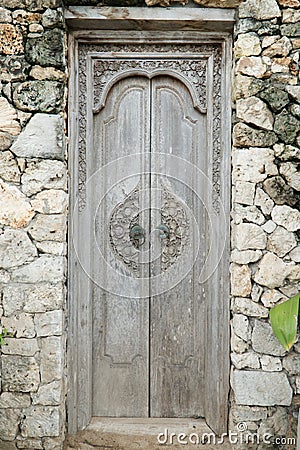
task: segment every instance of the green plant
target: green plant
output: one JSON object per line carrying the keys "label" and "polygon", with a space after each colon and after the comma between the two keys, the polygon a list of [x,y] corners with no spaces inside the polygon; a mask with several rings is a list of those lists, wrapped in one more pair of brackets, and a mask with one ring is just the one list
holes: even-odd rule
{"label": "green plant", "polygon": [[274,334],[282,346],[283,346],[288,352],[297,340],[297,332],[299,320],[299,313],[300,293],[295,296],[284,302],[277,305],[270,310],[270,321]]}
{"label": "green plant", "polygon": [[8,337],[12,337],[12,334],[8,332],[9,331],[5,328],[4,327],[0,333],[0,347],[4,345],[5,345],[5,338]]}

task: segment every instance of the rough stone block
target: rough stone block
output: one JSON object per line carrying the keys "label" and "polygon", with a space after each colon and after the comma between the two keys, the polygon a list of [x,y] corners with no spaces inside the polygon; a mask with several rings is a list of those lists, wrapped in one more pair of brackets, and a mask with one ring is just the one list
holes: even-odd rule
{"label": "rough stone block", "polygon": [[280,17],[281,13],[276,0],[248,0],[242,3],[239,9],[239,17],[242,18],[249,17],[260,20],[265,20]]}
{"label": "rough stone block", "polygon": [[60,405],[61,400],[62,388],[62,382],[60,381],[55,381],[53,382],[48,384],[42,385],[39,389],[36,394],[32,394],[32,397],[33,405],[38,405],[51,406]]}
{"label": "rough stone block", "polygon": [[62,242],[66,240],[66,217],[64,214],[50,215],[38,214],[35,218],[31,223],[28,229],[29,233],[33,240],[40,241],[51,241]]}
{"label": "rough stone block", "polygon": [[40,380],[40,375],[39,366],[36,361],[34,357],[16,356],[12,356],[2,355],[2,384],[3,390],[13,392],[36,392],[39,386]]}
{"label": "rough stone block", "polygon": [[29,407],[31,403],[31,399],[29,394],[25,394],[14,392],[3,392],[0,396],[0,408],[11,408],[18,409],[25,408]]}
{"label": "rough stone block", "polygon": [[285,354],[285,350],[283,348],[279,343],[272,330],[271,326],[267,323],[256,320],[254,326],[252,334],[252,346],[255,351],[259,353],[266,354],[274,356],[281,356]]}
{"label": "rough stone block", "polygon": [[272,212],[272,218],[275,223],[283,227],[289,231],[296,231],[300,229],[300,214],[299,210],[295,209],[292,208],[286,205],[281,205],[283,206],[275,206]]}
{"label": "rough stone block", "polygon": [[247,297],[251,292],[251,272],[248,266],[245,265],[243,266],[232,264],[230,269],[231,273],[231,294],[235,296]]}
{"label": "rough stone block", "polygon": [[254,183],[262,181],[269,175],[275,175],[279,172],[274,162],[274,154],[272,150],[268,148],[251,148],[249,149],[234,149],[233,154],[233,177],[234,181],[246,181]]}
{"label": "rough stone block", "polygon": [[22,177],[22,190],[25,194],[30,196],[39,192],[43,189],[67,189],[67,184],[66,167],[62,162],[58,161],[52,161],[46,160],[44,161],[32,162],[28,164],[27,168],[24,173]]}
{"label": "rough stone block", "polygon": [[5,269],[9,269],[20,266],[29,262],[33,260],[37,256],[37,252],[35,247],[30,240],[26,232],[21,230],[17,230],[5,229],[3,233],[0,236],[0,267]]}
{"label": "rough stone block", "polygon": [[257,225],[249,223],[242,223],[233,228],[233,242],[235,247],[239,250],[260,249],[266,249],[267,238],[265,232]]}
{"label": "rough stone block", "polygon": [[37,344],[37,339],[15,338],[7,338],[5,342],[7,344],[2,347],[2,353],[5,354],[10,355],[33,356],[39,351],[38,342]]}
{"label": "rough stone block", "polygon": [[[290,406],[292,399],[292,389],[285,374],[281,372],[274,372],[250,371],[234,370],[231,377],[231,382],[235,397],[236,402],[238,405],[269,406],[279,405]],[[273,390],[270,386],[274,386]]]}
{"label": "rough stone block", "polygon": [[62,335],[63,327],[63,310],[55,310],[44,313],[40,314],[36,314],[34,320],[37,336],[41,337],[52,336],[57,335],[58,336]]}
{"label": "rough stone block", "polygon": [[265,318],[269,316],[269,310],[263,306],[247,298],[236,298],[233,300],[233,304],[232,308],[234,313],[238,313],[253,317],[256,317]]}
{"label": "rough stone block", "polygon": [[11,149],[12,152],[19,157],[30,158],[63,159],[64,153],[63,119],[60,115],[36,113],[31,119],[24,130],[18,137]]}
{"label": "rough stone block", "polygon": [[48,282],[57,283],[65,280],[66,261],[64,257],[43,255],[31,263],[18,269],[15,269],[12,274],[12,280],[16,282],[25,283],[39,283]]}
{"label": "rough stone block", "polygon": [[233,133],[233,142],[236,147],[243,147],[247,146],[254,147],[265,147],[274,145],[278,141],[278,137],[276,135],[273,131],[267,131],[259,130],[252,128],[247,125],[242,123],[238,123],[238,124],[234,126]]}
{"label": "rough stone block", "polygon": [[[0,153],[0,176],[3,180],[15,183],[19,183],[20,181],[20,171],[16,161],[14,158],[13,154],[9,151],[5,151]],[[1,134],[0,136],[0,142],[1,140]]]}
{"label": "rough stone block", "polygon": [[57,380],[61,380],[63,373],[63,351],[62,338],[58,337],[47,337],[41,339],[41,379],[43,383],[50,383]]}
{"label": "rough stone block", "polygon": [[282,286],[285,280],[291,271],[291,267],[283,262],[279,257],[272,253],[266,253],[261,260],[258,265],[258,269],[254,276],[254,281],[263,286],[265,286],[271,289]]}
{"label": "rough stone block", "polygon": [[20,125],[17,120],[17,113],[15,109],[10,104],[6,98],[2,97],[0,97],[0,131],[8,133],[14,136],[18,135],[19,134],[21,130]]}
{"label": "rough stone block", "polygon": [[[18,432],[19,425],[21,417],[21,413],[20,410],[14,409],[0,409],[0,418],[1,416],[0,425],[0,435],[1,439],[9,441],[13,441],[15,438]],[[1,445],[1,449],[3,448]]]}
{"label": "rough stone block", "polygon": [[[64,34],[63,30],[58,29],[54,29],[43,32],[45,33],[42,36],[37,38],[36,37],[28,39],[26,45],[26,53],[28,60],[31,64],[38,64],[42,66],[53,66],[59,68],[63,68],[65,64],[64,39]],[[55,10],[54,12],[51,14],[55,14]]]}
{"label": "rough stone block", "polygon": [[24,52],[23,39],[22,35],[19,29],[13,25],[5,23],[7,24],[0,24],[0,52],[6,55],[19,54]]}
{"label": "rough stone block", "polygon": [[35,406],[30,408],[26,411],[26,415],[24,419],[22,419],[20,427],[21,429],[21,433],[23,437],[30,437],[34,438],[50,436],[52,437],[59,436],[60,430],[60,416],[58,407],[42,406]]}
{"label": "rough stone block", "polygon": [[30,202],[35,211],[45,214],[55,214],[64,213],[67,211],[68,203],[68,194],[62,190],[50,189],[52,190],[45,190],[37,194],[35,198]]}
{"label": "rough stone block", "polygon": [[58,113],[63,109],[64,93],[64,84],[56,81],[28,81],[18,85],[14,91],[13,96],[15,105],[22,110],[35,112],[52,113]]}
{"label": "rough stone block", "polygon": [[0,181],[0,225],[5,225],[10,226],[13,228],[20,228],[25,227],[29,224],[35,213],[34,212],[30,204],[25,196],[16,186],[12,186],[5,182]]}
{"label": "rough stone block", "polygon": [[237,100],[236,105],[236,110],[237,118],[254,125],[265,130],[272,130],[274,121],[273,115],[265,103],[257,97],[252,96],[242,99]]}

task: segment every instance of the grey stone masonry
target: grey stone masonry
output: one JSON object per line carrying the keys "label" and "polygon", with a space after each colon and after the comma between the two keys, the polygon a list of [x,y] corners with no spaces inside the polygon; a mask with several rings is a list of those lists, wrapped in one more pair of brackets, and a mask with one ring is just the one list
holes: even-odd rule
{"label": "grey stone masonry", "polygon": [[[0,326],[8,329],[11,334],[1,352],[0,417],[0,449],[16,450],[21,449],[61,450],[66,432],[66,341],[67,219],[68,211],[66,129],[67,71],[66,67],[67,33],[64,21],[64,5],[98,5],[98,0],[0,0]],[[300,230],[299,194],[300,188],[300,93],[299,70],[300,28],[299,0],[194,0],[200,7],[237,8],[237,19],[233,39],[232,99],[233,113],[232,135],[231,292],[231,360],[230,429],[234,431],[240,422],[245,422],[249,432],[292,437],[299,405],[300,383],[300,343],[288,354],[282,350],[272,333],[269,322],[269,308],[299,292],[300,270],[299,234]],[[143,0],[104,0],[103,4],[130,6],[145,5]],[[181,2],[176,0],[145,0],[148,5],[166,6],[176,1],[179,12]],[[263,450],[264,446],[254,446],[255,450]]]}
{"label": "grey stone masonry", "polygon": [[60,450],[63,444],[66,426],[65,401],[66,392],[65,373],[66,247],[67,216],[68,206],[65,124],[67,71],[66,66],[66,33],[63,15],[63,3],[58,0],[0,0],[0,291],[0,326],[9,330],[10,334],[1,350],[0,419],[0,449],[27,449]]}

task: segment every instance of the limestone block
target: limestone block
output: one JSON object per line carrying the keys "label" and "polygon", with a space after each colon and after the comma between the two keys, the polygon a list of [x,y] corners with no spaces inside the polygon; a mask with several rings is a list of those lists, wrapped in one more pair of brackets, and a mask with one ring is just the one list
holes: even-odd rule
{"label": "limestone block", "polygon": [[237,41],[235,43],[234,49],[234,53],[236,58],[240,58],[242,56],[252,56],[259,55],[261,52],[261,46],[259,37],[254,33],[248,33],[244,34],[239,34],[238,37]]}
{"label": "limestone block", "polygon": [[252,346],[255,351],[259,353],[266,354],[274,356],[281,356],[285,354],[285,350],[279,343],[279,342],[275,336],[269,323],[255,320],[255,322],[252,334]]}
{"label": "limestone block", "polygon": [[245,250],[239,251],[235,249],[232,253],[231,256],[231,261],[235,263],[243,265],[251,263],[258,261],[261,257],[263,253],[259,250]]}
{"label": "limestone block", "polygon": [[11,24],[6,23],[4,24],[0,24],[0,52],[6,55],[19,54],[24,52],[23,39],[22,35],[18,27]]}
{"label": "limestone block", "polygon": [[254,281],[261,285],[272,289],[283,285],[284,281],[290,273],[291,269],[288,265],[283,262],[279,257],[272,253],[266,253],[261,260],[258,265],[258,269],[254,276]]}
{"label": "limestone block", "polygon": [[5,354],[10,355],[33,356],[39,351],[38,342],[37,344],[37,339],[15,338],[6,338],[5,344],[2,348],[2,353]]}
{"label": "limestone block", "polygon": [[283,366],[286,371],[290,374],[288,375],[299,375],[300,371],[300,355],[290,354],[284,358],[283,361]]}
{"label": "limestone block", "polygon": [[66,240],[66,217],[64,214],[46,215],[42,214],[38,214],[29,226],[28,231],[33,240],[40,241],[52,241],[61,242]]}
{"label": "limestone block", "polygon": [[234,208],[232,213],[233,223],[237,224],[241,223],[245,220],[247,222],[252,222],[256,224],[261,225],[265,222],[265,218],[258,208],[255,206],[249,206],[245,207],[241,205],[235,203]]}
{"label": "limestone block", "polygon": [[295,197],[293,189],[287,184],[285,182],[283,178],[279,176],[275,176],[267,179],[263,184],[263,188],[268,194],[275,202],[275,203],[279,205],[286,204],[292,206],[298,201]]}
{"label": "limestone block", "polygon": [[291,58],[285,57],[281,57],[283,58],[273,58],[273,62],[271,66],[271,72],[274,73],[284,73],[288,74],[290,72]]}
{"label": "limestone block", "polygon": [[298,101],[296,102],[300,103],[300,86],[288,86],[290,85],[286,86],[286,89],[288,93],[292,98],[292,99]]}
{"label": "limestone block", "polygon": [[243,353],[249,349],[249,344],[247,343],[242,339],[233,333],[232,332],[231,341],[231,350],[238,354]]}
{"label": "limestone block", "polygon": [[36,361],[34,357],[16,356],[2,355],[2,384],[3,390],[7,391],[16,392],[36,392],[38,388],[40,380],[40,375],[39,366]]}
{"label": "limestone block", "polygon": [[281,56],[287,56],[290,52],[292,49],[292,45],[289,39],[285,36],[284,35],[281,39],[277,40],[271,45],[263,51],[263,55],[266,56],[272,57]]}
{"label": "limestone block", "polygon": [[56,69],[53,67],[42,67],[38,65],[35,66],[31,68],[30,75],[31,77],[37,80],[45,80],[60,81],[64,82],[67,78],[67,76],[63,71]]}
{"label": "limestone block", "polygon": [[64,22],[63,13],[62,14],[62,9],[52,9],[48,8],[43,14],[42,19],[42,23],[45,28],[53,28],[57,26],[63,26]]}
{"label": "limestone block", "polygon": [[251,272],[248,266],[244,265],[243,266],[232,264],[230,269],[231,273],[231,294],[235,296],[247,297],[251,292]]}
{"label": "limestone block", "polygon": [[62,385],[61,381],[54,381],[54,382],[40,386],[36,394],[32,394],[32,399],[33,405],[37,405],[52,406],[59,405],[61,401]]}
{"label": "limestone block", "polygon": [[19,425],[21,417],[21,411],[17,409],[0,409],[0,418],[1,416],[0,425],[0,433],[1,439],[9,441],[13,441],[15,438],[18,432]]}
{"label": "limestone block", "polygon": [[272,308],[277,303],[287,298],[286,297],[283,293],[275,289],[270,289],[272,290],[266,290],[262,295],[261,300],[264,306],[268,308]]}
{"label": "limestone block", "polygon": [[[266,101],[274,112],[277,113],[283,109],[290,101],[289,97],[287,93],[287,92],[282,89],[280,89],[276,86],[270,86],[261,92],[259,92],[259,97]],[[271,66],[271,70],[273,70],[273,66]]]}
{"label": "limestone block", "polygon": [[44,188],[49,189],[66,189],[67,185],[66,169],[64,164],[59,161],[50,161],[44,161],[32,162],[28,164],[28,166],[25,172],[22,177],[22,191],[27,195],[31,195],[35,194],[39,192]]}
{"label": "limestone block", "polygon": [[[231,382],[237,404],[260,406],[270,406],[279,405],[290,406],[292,399],[292,389],[285,374],[281,372],[268,372],[256,371],[234,370],[231,377]],[[276,386],[276,389],[270,389],[270,386]]]}
{"label": "limestone block", "polygon": [[233,94],[235,98],[236,99],[249,97],[254,96],[264,88],[264,83],[262,80],[251,78],[247,76],[245,76],[239,73],[237,73],[234,79],[234,82],[232,87],[233,89]]}
{"label": "limestone block", "polygon": [[274,201],[267,195],[265,191],[260,188],[257,188],[255,197],[254,202],[255,205],[260,207],[263,213],[263,214],[268,215],[270,214],[274,206]]}
{"label": "limestone block", "polygon": [[291,251],[289,255],[294,262],[299,263],[300,261],[300,248],[299,244],[296,248]]}
{"label": "limestone block", "polygon": [[[3,180],[15,183],[19,183],[20,179],[20,173],[19,168],[15,159],[14,158],[13,154],[9,151],[5,151],[0,153],[0,176]],[[1,141],[1,137],[0,135],[0,139]]]}
{"label": "limestone block", "polygon": [[57,335],[58,336],[62,335],[63,329],[63,310],[56,310],[38,314],[36,314],[34,320],[37,336],[41,337],[52,336]]}
{"label": "limestone block", "polygon": [[234,149],[232,158],[233,162],[233,181],[246,181],[256,183],[263,181],[268,175],[275,175],[279,172],[274,162],[274,154],[272,150],[268,148],[251,148],[249,149]]}
{"label": "limestone block", "polygon": [[19,157],[30,158],[63,159],[64,153],[63,121],[60,115],[36,113],[31,119],[24,130],[18,137],[11,149],[12,152]]}
{"label": "limestone block", "polygon": [[24,81],[26,80],[27,72],[30,67],[24,56],[14,55],[8,55],[10,56],[0,57],[0,78],[3,82],[7,82],[7,83],[11,82]]}
{"label": "limestone block", "polygon": [[0,7],[0,22],[3,23],[10,23],[12,22],[12,18],[11,11],[2,7]]}
{"label": "limestone block", "polygon": [[281,113],[276,116],[274,124],[274,130],[283,142],[287,144],[291,144],[295,141],[297,134],[300,129],[300,121],[290,114],[284,109]]}
{"label": "limestone block", "polygon": [[239,422],[256,421],[266,419],[268,415],[268,409],[264,407],[253,407],[238,405],[234,405],[234,403],[231,409],[231,413],[235,421]]}
{"label": "limestone block", "polygon": [[257,225],[249,223],[242,223],[238,225],[233,229],[233,239],[234,245],[238,250],[261,249],[266,249],[267,238],[265,232]]}
{"label": "limestone block", "polygon": [[252,317],[257,317],[264,318],[268,317],[269,313],[269,310],[263,306],[247,298],[236,298],[233,300],[233,304],[232,308],[234,313],[237,313],[246,315]]}
{"label": "limestone block", "polygon": [[242,56],[239,60],[236,65],[236,70],[235,68],[236,73],[240,73],[244,75],[250,76],[261,79],[266,74],[267,68],[266,64],[263,62],[261,57],[255,56]]}
{"label": "limestone block", "polygon": [[253,124],[263,129],[268,130],[272,130],[274,121],[273,115],[265,103],[257,97],[252,96],[244,99],[239,99],[236,103],[236,110],[237,118],[243,120],[248,123]]}
{"label": "limestone block", "polygon": [[242,3],[239,9],[239,18],[251,17],[260,20],[265,20],[270,19],[282,16],[276,0],[248,0]]}
{"label": "limestone block", "polygon": [[17,441],[18,449],[31,450],[44,450],[43,444],[41,439],[26,438],[22,438],[22,436],[18,435],[17,437]]}
{"label": "limestone block", "polygon": [[49,383],[57,380],[61,380],[63,373],[63,350],[62,341],[61,337],[46,337],[41,339],[41,379],[42,383]]}
{"label": "limestone block", "polygon": [[[60,283],[55,285],[48,283],[43,284],[28,286],[25,291],[24,306],[24,311],[31,313],[42,313],[47,311],[56,310],[63,307],[65,296],[64,286]],[[19,287],[24,293],[24,286]]]}
{"label": "limestone block", "polygon": [[240,338],[247,342],[250,334],[249,321],[248,317],[242,314],[235,314],[233,315],[232,324],[234,333]]}
{"label": "limestone block", "polygon": [[300,6],[300,4],[299,0],[278,0],[279,5],[285,7],[296,8]]}
{"label": "limestone block", "polygon": [[278,206],[276,205],[273,210],[271,215],[273,220],[276,224],[281,226],[288,230],[289,231],[296,231],[300,229],[300,214],[299,210],[295,209],[292,208],[286,205]]}
{"label": "limestone block", "polygon": [[53,113],[58,113],[63,109],[64,91],[64,84],[56,81],[45,81],[31,80],[18,85],[13,94],[14,102],[17,107],[22,110],[34,112]]}
{"label": "limestone block", "polygon": [[59,436],[60,432],[60,416],[58,407],[42,406],[34,406],[27,409],[26,412],[25,418],[22,419],[20,427],[21,429],[21,433],[23,437],[31,437],[33,438],[49,436]]}
{"label": "limestone block", "polygon": [[15,269],[12,274],[12,280],[16,282],[27,283],[39,283],[48,282],[57,283],[63,281],[65,277],[66,262],[64,257],[56,256],[41,255],[40,257],[31,263],[18,269]]}
{"label": "limestone block", "polygon": [[260,286],[256,284],[253,284],[251,292],[251,299],[255,302],[259,302],[261,296],[263,292],[263,288]]}
{"label": "limestone block", "polygon": [[298,21],[297,23],[285,24],[283,24],[280,28],[282,35],[293,37],[297,37],[300,36],[300,24]]}
{"label": "limestone block", "polygon": [[17,120],[17,113],[15,109],[10,104],[6,98],[2,97],[0,97],[0,131],[2,132],[6,132],[14,136],[18,135],[20,133],[21,129],[19,122]]}
{"label": "limestone block", "polygon": [[263,370],[267,372],[278,372],[282,371],[282,366],[281,359],[278,357],[274,357],[267,355],[263,355],[260,359],[262,370]]}
{"label": "limestone block", "polygon": [[254,129],[243,123],[239,123],[234,126],[233,131],[233,142],[236,147],[261,147],[272,146],[278,141],[278,137],[276,135],[273,131],[266,131]]}
{"label": "limestone block", "polygon": [[253,352],[246,352],[248,353],[238,354],[232,353],[231,356],[231,360],[235,368],[239,369],[250,368],[255,369],[259,369],[260,367],[260,363],[258,355]]}
{"label": "limestone block", "polygon": [[271,252],[275,253],[278,257],[283,257],[298,245],[294,234],[279,226],[269,237],[268,240],[267,249]]}
{"label": "limestone block", "polygon": [[12,408],[17,409],[29,407],[31,403],[31,399],[29,394],[26,394],[14,392],[3,392],[0,396],[0,408]]}
{"label": "limestone block", "polygon": [[66,256],[67,254],[67,244],[63,242],[43,241],[39,242],[35,242],[35,244],[38,250],[42,253],[50,254],[60,256]]}
{"label": "limestone block", "polygon": [[255,184],[253,183],[241,181],[237,181],[233,193],[233,201],[239,203],[246,205],[253,205],[254,198],[255,192]]}
{"label": "limestone block", "polygon": [[24,231],[18,230],[5,229],[3,233],[0,236],[0,268],[8,269],[20,266],[33,260],[37,256],[37,252],[35,247],[30,240],[28,236]]}
{"label": "limestone block", "polygon": [[[3,326],[9,330],[18,338],[33,338],[36,334],[34,325],[33,316],[29,314],[23,313],[17,313],[11,317],[7,317],[3,316],[1,320]],[[23,301],[20,306],[22,307]],[[13,297],[11,300],[13,301]]]}
{"label": "limestone block", "polygon": [[291,162],[289,162],[281,164],[280,168],[280,172],[284,177],[292,188],[298,191],[300,191],[300,172],[298,168],[298,165]]}
{"label": "limestone block", "polygon": [[16,186],[12,186],[4,182],[0,181],[0,225],[5,225],[9,226],[13,228],[20,228],[25,227],[29,224],[35,213],[26,197]]}
{"label": "limestone block", "polygon": [[42,36],[37,38],[28,38],[26,45],[26,52],[28,60],[32,65],[37,64],[43,66],[51,66],[55,67],[60,68],[64,67],[65,62],[64,41],[64,34],[63,30],[57,29],[52,29],[44,32]]}
{"label": "limestone block", "polygon": [[37,194],[35,198],[30,202],[35,211],[45,214],[55,214],[64,213],[67,211],[68,203],[68,197],[67,193],[62,190],[51,189],[49,190],[45,190]]}
{"label": "limestone block", "polygon": [[276,224],[271,220],[267,221],[262,227],[262,228],[266,233],[271,234],[276,228]]}
{"label": "limestone block", "polygon": [[12,136],[6,132],[4,132],[0,131],[0,151],[6,150],[11,146],[12,140]]}

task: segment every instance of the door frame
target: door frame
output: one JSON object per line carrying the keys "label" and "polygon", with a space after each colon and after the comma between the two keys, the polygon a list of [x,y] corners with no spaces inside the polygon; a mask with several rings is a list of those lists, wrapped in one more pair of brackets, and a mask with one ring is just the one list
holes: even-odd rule
{"label": "door frame", "polygon": [[[235,22],[235,10],[229,9],[175,8],[171,9],[155,8],[111,8],[71,7],[64,12],[69,30],[68,43],[69,65],[69,104],[68,108],[70,197],[68,272],[68,317],[67,362],[68,389],[67,402],[68,432],[73,434],[87,426],[92,419],[92,354],[91,350],[92,330],[92,311],[88,285],[81,285],[79,263],[73,242],[78,224],[78,214],[74,212],[80,180],[78,150],[79,125],[78,100],[79,63],[78,52],[79,43],[102,43],[106,42],[131,43],[141,42],[182,44],[187,42],[192,43],[213,43],[220,44],[222,49],[221,115],[222,120],[220,142],[222,153],[220,161],[221,169],[220,185],[221,199],[226,216],[227,240],[223,260],[214,273],[214,277],[218,282],[220,290],[213,295],[207,318],[206,376],[208,392],[215,392],[216,399],[205,398],[206,421],[216,434],[226,433],[228,425],[230,354],[229,342],[230,300],[229,284],[230,188],[231,150],[231,94],[230,90],[232,47],[231,33]],[[226,398],[226,404],[219,401]],[[88,223],[84,231],[88,232]],[[129,31],[133,29],[141,31]]]}

